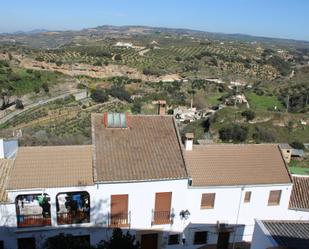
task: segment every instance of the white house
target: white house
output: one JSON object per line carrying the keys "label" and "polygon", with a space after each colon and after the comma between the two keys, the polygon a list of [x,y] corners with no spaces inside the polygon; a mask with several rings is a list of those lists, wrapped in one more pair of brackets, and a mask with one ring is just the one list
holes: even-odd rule
{"label": "white house", "polygon": [[[170,116],[149,116],[105,113],[92,115],[92,145],[74,146],[20,147],[15,159],[1,159],[7,161],[0,165],[2,192],[0,210],[0,245],[6,249],[40,248],[45,239],[61,232],[84,238],[94,245],[110,236],[113,227],[119,227],[128,230],[140,240],[142,249],[175,248],[198,248],[218,245],[218,249],[225,249],[232,245],[238,245],[251,241],[255,219],[276,219],[287,218],[292,185],[292,181],[280,151],[277,145],[233,145],[229,144],[197,146],[192,144],[192,136],[188,136],[185,145],[182,144],[174,118]],[[298,215],[294,211],[293,220]]]}

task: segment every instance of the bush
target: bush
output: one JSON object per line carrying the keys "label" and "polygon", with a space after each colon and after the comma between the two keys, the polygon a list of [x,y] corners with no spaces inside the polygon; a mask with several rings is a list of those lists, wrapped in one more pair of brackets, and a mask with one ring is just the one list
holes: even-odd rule
{"label": "bush", "polygon": [[58,67],[62,65],[64,63],[61,61],[56,61],[56,66],[58,66]]}
{"label": "bush", "polygon": [[122,58],[121,54],[116,54],[114,58],[116,61],[121,61],[122,59]]}
{"label": "bush", "polygon": [[101,61],[97,61],[92,65],[97,66],[102,66],[102,62]]}
{"label": "bush", "polygon": [[135,100],[133,103],[133,105],[131,109],[132,113],[137,114],[141,113],[141,109],[142,105],[140,101]]}
{"label": "bush", "polygon": [[120,99],[118,100],[123,100],[129,102],[133,101],[131,100],[131,96],[129,92],[127,92],[124,88],[116,86],[114,86],[109,90],[109,94],[114,97]]}
{"label": "bush", "polygon": [[241,115],[246,118],[247,122],[253,120],[255,117],[255,112],[251,110],[246,110],[242,112]]}
{"label": "bush", "polygon": [[19,99],[17,99],[15,103],[15,108],[18,109],[24,109],[24,106],[21,100]]}
{"label": "bush", "polygon": [[42,86],[42,87],[46,94],[47,93],[49,92],[49,88],[47,83],[43,83]]}
{"label": "bush", "polygon": [[247,138],[248,132],[248,128],[243,126],[237,125],[239,124],[233,124],[235,125],[231,125],[224,127],[222,127],[219,131],[219,136],[222,141],[226,141],[227,142],[232,140],[234,142],[244,142]]}
{"label": "bush", "polygon": [[83,238],[79,238],[79,239],[70,234],[64,234],[62,233],[58,235],[53,237],[48,238],[45,242],[43,246],[43,249],[89,249],[93,248],[87,240]]}
{"label": "bush", "polygon": [[305,149],[305,148],[304,144],[298,141],[293,141],[295,142],[290,143],[290,146],[294,148],[295,149]]}
{"label": "bush", "polygon": [[258,142],[274,142],[275,140],[276,139],[274,134],[270,131],[262,127],[257,127],[256,126],[255,131],[253,134],[253,138]]}
{"label": "bush", "polygon": [[102,89],[97,89],[92,92],[90,97],[96,102],[101,103],[108,101],[108,94]]}
{"label": "bush", "polygon": [[119,228],[114,228],[112,236],[109,241],[102,241],[98,244],[97,249],[138,249],[141,247],[140,246],[139,242],[136,242],[135,236],[133,236],[128,232],[125,234],[123,234],[122,230]]}

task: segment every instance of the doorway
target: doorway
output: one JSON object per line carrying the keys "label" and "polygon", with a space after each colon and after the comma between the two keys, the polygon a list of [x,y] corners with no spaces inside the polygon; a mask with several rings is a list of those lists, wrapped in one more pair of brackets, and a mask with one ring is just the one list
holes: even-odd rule
{"label": "doorway", "polygon": [[156,233],[152,234],[145,234],[141,236],[141,249],[157,249],[158,243],[158,234]]}
{"label": "doorway", "polygon": [[230,232],[219,232],[219,234],[217,244],[217,249],[228,249],[229,246]]}

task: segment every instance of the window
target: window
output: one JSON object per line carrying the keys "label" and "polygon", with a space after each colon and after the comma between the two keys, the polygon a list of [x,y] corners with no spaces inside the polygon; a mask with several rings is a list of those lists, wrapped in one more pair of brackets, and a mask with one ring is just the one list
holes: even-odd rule
{"label": "window", "polygon": [[271,206],[279,205],[280,204],[281,194],[282,191],[280,190],[271,190],[269,194],[268,205]]}
{"label": "window", "polygon": [[194,243],[195,245],[202,244],[206,244],[207,242],[207,231],[198,231],[200,232],[195,232],[194,239]]}
{"label": "window", "polygon": [[156,193],[155,200],[155,207],[153,215],[153,224],[170,224],[171,222],[171,208],[172,192],[163,192],[159,193]]}
{"label": "window", "polygon": [[4,241],[0,241],[0,249],[4,249]]}
{"label": "window", "polygon": [[212,209],[214,208],[215,198],[215,193],[209,193],[205,194],[202,194],[201,203],[201,209]]}
{"label": "window", "polygon": [[251,191],[246,191],[245,194],[244,201],[245,203],[249,203],[251,199]]}
{"label": "window", "polygon": [[35,243],[35,238],[21,238],[19,239],[18,240],[18,249],[34,249],[36,248]]}
{"label": "window", "polygon": [[128,204],[128,200],[129,196],[126,194],[122,195],[111,195],[111,209],[110,226],[115,227],[124,227],[129,225],[129,219]]}
{"label": "window", "polygon": [[169,235],[168,241],[168,245],[174,245],[179,244],[179,234],[171,234],[173,235]]}

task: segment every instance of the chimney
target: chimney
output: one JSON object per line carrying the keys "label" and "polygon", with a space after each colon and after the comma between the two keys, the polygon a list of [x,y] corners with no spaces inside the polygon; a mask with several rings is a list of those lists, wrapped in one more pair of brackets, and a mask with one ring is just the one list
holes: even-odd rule
{"label": "chimney", "polygon": [[190,151],[192,150],[193,146],[193,142],[194,134],[192,133],[186,133],[185,136],[185,150]]}
{"label": "chimney", "polygon": [[158,100],[158,114],[161,115],[165,115],[166,113],[166,101],[164,100]]}

